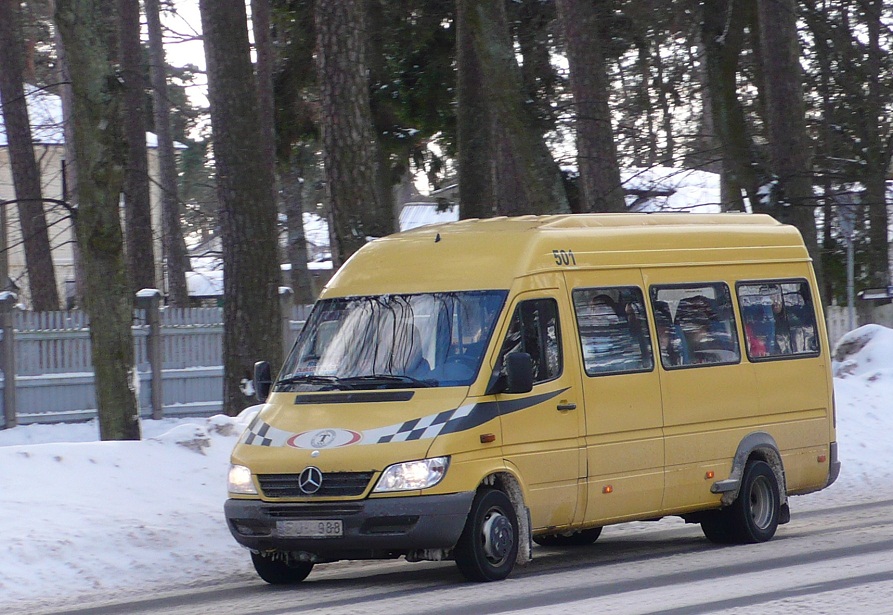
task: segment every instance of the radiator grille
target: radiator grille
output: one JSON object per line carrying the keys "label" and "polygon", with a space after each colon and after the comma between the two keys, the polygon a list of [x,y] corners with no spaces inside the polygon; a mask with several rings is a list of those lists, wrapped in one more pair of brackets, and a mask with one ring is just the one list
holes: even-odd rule
{"label": "radiator grille", "polygon": [[345,497],[355,497],[363,494],[374,474],[373,472],[342,472],[338,473],[325,473],[319,490],[315,493],[308,495],[299,489],[299,474],[276,474],[258,475],[258,479],[264,495],[271,498],[309,497],[318,498]]}

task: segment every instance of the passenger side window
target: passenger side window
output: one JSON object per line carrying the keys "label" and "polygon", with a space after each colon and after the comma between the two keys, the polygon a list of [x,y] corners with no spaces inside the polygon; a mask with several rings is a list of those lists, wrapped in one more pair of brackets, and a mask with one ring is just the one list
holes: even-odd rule
{"label": "passenger side window", "polygon": [[558,378],[562,371],[562,352],[560,340],[560,331],[557,304],[554,299],[534,299],[519,303],[512,318],[509,329],[496,362],[500,373],[504,372],[504,356],[512,352],[527,352],[532,358],[534,384]]}
{"label": "passenger side window", "polygon": [[737,288],[739,307],[744,326],[748,357],[752,359],[777,358],[795,356],[816,356],[819,351],[814,306],[808,284],[805,280],[788,282],[776,281],[752,282],[740,283]]}
{"label": "passenger side window", "polygon": [[740,351],[729,289],[723,282],[709,284],[652,286],[650,292],[659,342],[662,365],[669,369],[682,366],[736,363],[740,361]]}
{"label": "passenger side window", "polygon": [[652,352],[642,291],[635,287],[605,287],[601,288],[574,289],[573,294],[574,306],[582,350],[585,371],[588,376],[647,371],[653,368]]}

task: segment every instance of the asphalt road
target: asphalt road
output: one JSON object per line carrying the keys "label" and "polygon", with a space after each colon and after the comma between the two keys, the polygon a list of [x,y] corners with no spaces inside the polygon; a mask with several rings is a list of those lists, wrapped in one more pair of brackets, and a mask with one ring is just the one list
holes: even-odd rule
{"label": "asphalt road", "polygon": [[305,582],[290,588],[270,587],[254,576],[224,579],[215,584],[135,597],[110,596],[108,601],[42,612],[71,615],[143,614],[190,615],[325,613],[389,614],[568,613],[630,614],[771,613],[893,613],[893,500],[797,513],[797,498],[792,499],[792,522],[780,528],[774,540],[760,545],[716,546],[705,540],[698,525],[686,525],[677,519],[608,527],[594,546],[563,549],[536,547],[534,560],[503,582],[484,584],[465,583],[452,562],[411,564],[404,562],[343,562],[317,566]]}

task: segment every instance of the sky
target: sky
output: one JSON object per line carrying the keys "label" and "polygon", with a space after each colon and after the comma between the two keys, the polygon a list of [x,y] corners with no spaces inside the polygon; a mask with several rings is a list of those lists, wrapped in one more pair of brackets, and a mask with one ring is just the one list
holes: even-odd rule
{"label": "sky", "polygon": [[[229,452],[259,406],[254,406],[235,418],[143,420],[143,441],[99,443],[97,422],[66,425],[28,425],[0,431],[0,468],[4,468],[0,513],[0,599],[4,612],[23,612],[128,590],[143,593],[226,578],[256,579],[247,551],[237,545],[227,529],[223,513]],[[893,497],[893,411],[888,401],[893,397],[893,330],[868,324],[842,337],[834,361],[838,438],[842,469],[839,480],[827,490],[791,500],[792,512]]]}

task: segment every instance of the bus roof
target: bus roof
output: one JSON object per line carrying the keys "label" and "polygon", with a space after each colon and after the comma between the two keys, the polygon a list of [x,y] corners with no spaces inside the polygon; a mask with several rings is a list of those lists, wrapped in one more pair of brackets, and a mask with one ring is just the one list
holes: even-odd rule
{"label": "bus roof", "polygon": [[729,262],[808,262],[809,258],[799,232],[793,226],[783,225],[768,215],[735,213],[715,214],[656,213],[652,214],[621,213],[617,214],[576,214],[464,220],[458,222],[425,226],[372,241],[360,250],[338,271],[322,293],[322,297],[509,288],[517,277],[563,268],[591,269],[597,268],[642,267]]}

